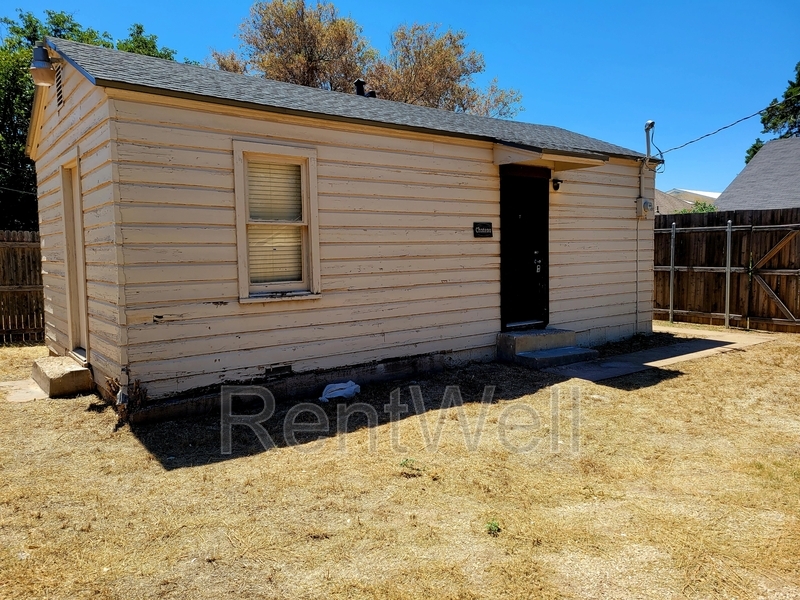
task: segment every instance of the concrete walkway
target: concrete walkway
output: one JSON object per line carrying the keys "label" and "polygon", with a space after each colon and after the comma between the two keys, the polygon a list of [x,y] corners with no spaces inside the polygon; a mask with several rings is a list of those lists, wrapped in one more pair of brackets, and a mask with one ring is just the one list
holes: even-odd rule
{"label": "concrete walkway", "polygon": [[18,403],[44,399],[49,397],[31,377],[29,379],[5,382],[0,382],[0,397],[5,396],[5,401]]}
{"label": "concrete walkway", "polygon": [[544,369],[545,371],[568,378],[578,378],[594,382],[627,375],[653,368],[659,368],[685,361],[702,358],[716,354],[740,349],[773,340],[774,336],[734,330],[709,330],[655,325],[653,329],[654,333],[669,333],[687,335],[693,338],[670,345],[607,358],[577,363],[569,365]]}

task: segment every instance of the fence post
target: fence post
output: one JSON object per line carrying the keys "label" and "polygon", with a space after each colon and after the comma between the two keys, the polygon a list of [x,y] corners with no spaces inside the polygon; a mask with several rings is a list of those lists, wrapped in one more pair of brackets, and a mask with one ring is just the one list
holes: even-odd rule
{"label": "fence post", "polygon": [[675,264],[676,229],[676,223],[673,221],[671,228],[670,265],[669,294],[669,322],[673,324],[674,314],[674,286]]}
{"label": "fence post", "polygon": [[730,328],[730,290],[731,268],[732,231],[732,221],[728,219],[727,226],[726,264],[725,305],[725,328]]}

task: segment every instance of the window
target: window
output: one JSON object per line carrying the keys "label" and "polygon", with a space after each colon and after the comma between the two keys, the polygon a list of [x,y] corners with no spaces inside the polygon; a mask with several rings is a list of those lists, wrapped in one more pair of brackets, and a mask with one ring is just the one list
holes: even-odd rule
{"label": "window", "polygon": [[316,180],[316,150],[306,148],[234,141],[235,188],[240,301],[263,301],[281,298],[313,297],[319,294],[319,266]]}

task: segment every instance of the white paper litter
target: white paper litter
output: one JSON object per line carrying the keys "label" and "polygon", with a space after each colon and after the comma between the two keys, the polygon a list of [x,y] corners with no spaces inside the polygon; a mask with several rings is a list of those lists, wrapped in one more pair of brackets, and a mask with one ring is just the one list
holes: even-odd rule
{"label": "white paper litter", "polygon": [[344,383],[329,384],[325,388],[322,395],[319,399],[320,402],[327,402],[333,398],[341,398],[350,399],[360,392],[360,386],[352,381]]}

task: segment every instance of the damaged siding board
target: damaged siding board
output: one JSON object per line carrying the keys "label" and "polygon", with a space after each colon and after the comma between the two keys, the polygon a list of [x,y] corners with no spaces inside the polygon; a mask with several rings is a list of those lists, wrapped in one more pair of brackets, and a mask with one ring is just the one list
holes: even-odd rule
{"label": "damaged siding board", "polygon": [[[264,362],[248,367],[247,355],[258,359],[258,352],[231,355],[233,366],[223,372],[219,371],[218,363],[212,369],[197,371],[193,370],[203,362],[186,362],[175,364],[171,361],[165,364],[153,363],[148,386],[149,396],[155,397],[178,393],[183,390],[220,384],[224,381],[243,381],[264,376],[265,372],[271,365]],[[468,332],[462,336],[462,332],[452,329],[441,329],[435,336],[425,335],[421,332],[408,332],[416,340],[410,348],[414,351],[402,356],[418,356],[427,354],[451,352],[454,347],[463,346],[474,350],[465,354],[474,360],[487,360],[487,348],[494,348],[498,331],[494,328],[491,332],[479,336],[474,332]],[[307,360],[307,371],[335,368],[341,364],[356,365],[395,358],[397,353],[396,349],[381,344],[381,337],[371,339],[363,338],[351,339],[350,351],[336,356],[335,361],[325,356],[316,356]],[[292,364],[294,357],[289,348],[284,348],[284,361],[277,364]],[[259,356],[270,361],[274,357],[265,353]],[[302,347],[297,350],[302,351],[308,349]]]}
{"label": "damaged siding board", "polygon": [[[269,365],[289,364],[297,372],[445,351],[474,351],[483,358],[492,358],[499,324],[499,239],[473,240],[472,222],[489,220],[499,232],[499,180],[490,144],[274,115],[115,91],[114,103],[124,261],[128,356],[132,376],[147,382],[151,395],[162,395],[232,380],[259,377]],[[233,139],[306,147],[317,151],[321,290],[320,299],[252,304],[238,303],[233,157]]]}

